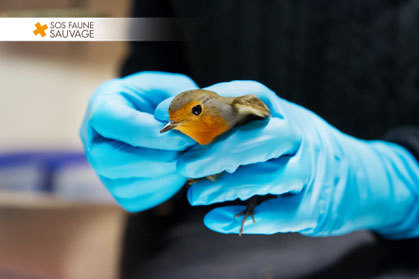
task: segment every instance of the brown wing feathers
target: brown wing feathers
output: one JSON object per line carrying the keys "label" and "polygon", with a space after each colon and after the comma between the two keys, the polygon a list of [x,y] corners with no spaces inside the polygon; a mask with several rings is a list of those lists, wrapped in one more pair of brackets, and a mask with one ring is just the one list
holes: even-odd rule
{"label": "brown wing feathers", "polygon": [[257,96],[253,95],[243,95],[245,96],[238,97],[233,100],[232,105],[235,109],[239,115],[238,120],[236,125],[242,125],[252,120],[258,119],[262,119],[270,116],[270,110]]}

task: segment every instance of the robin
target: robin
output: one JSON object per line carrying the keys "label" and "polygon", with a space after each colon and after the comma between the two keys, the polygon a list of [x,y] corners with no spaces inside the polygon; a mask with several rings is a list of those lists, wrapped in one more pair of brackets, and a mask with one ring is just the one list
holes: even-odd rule
{"label": "robin", "polygon": [[[197,89],[180,93],[173,99],[169,107],[169,117],[170,121],[161,129],[161,133],[166,132],[172,129],[178,130],[184,134],[194,139],[198,144],[205,145],[209,144],[214,141],[216,137],[226,132],[236,126],[243,125],[253,120],[263,119],[270,116],[269,108],[255,95],[247,95],[236,97],[223,97],[214,92],[202,89]],[[251,198],[244,211],[236,215],[236,218],[241,215],[245,215],[242,221],[240,236],[243,231],[244,223],[250,214],[254,223],[254,207],[259,203],[256,198]],[[211,180],[216,179],[217,175],[206,177]],[[190,184],[197,181],[196,179],[191,179]]]}

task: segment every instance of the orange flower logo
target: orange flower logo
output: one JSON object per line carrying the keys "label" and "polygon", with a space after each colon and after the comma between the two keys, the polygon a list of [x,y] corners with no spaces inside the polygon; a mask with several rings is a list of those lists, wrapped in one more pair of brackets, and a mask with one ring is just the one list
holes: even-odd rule
{"label": "orange flower logo", "polygon": [[40,34],[42,37],[46,36],[45,30],[48,29],[47,25],[45,24],[41,26],[41,25],[39,22],[35,24],[36,29],[32,32],[36,35]]}

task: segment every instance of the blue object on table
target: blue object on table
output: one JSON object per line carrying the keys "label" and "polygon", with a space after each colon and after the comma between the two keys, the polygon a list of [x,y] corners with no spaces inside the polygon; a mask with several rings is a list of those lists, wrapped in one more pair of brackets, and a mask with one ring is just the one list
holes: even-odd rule
{"label": "blue object on table", "polygon": [[0,154],[0,190],[4,190],[18,192],[28,192],[49,194],[63,198],[73,200],[110,201],[110,196],[101,184],[90,167],[82,151],[16,151]]}

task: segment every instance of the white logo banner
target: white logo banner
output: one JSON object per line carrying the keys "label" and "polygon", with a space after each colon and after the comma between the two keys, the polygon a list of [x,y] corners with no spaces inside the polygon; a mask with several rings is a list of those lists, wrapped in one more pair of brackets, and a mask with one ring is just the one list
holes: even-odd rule
{"label": "white logo banner", "polygon": [[0,18],[0,41],[166,41],[181,40],[176,27],[181,23],[181,19],[171,18],[43,18]]}

